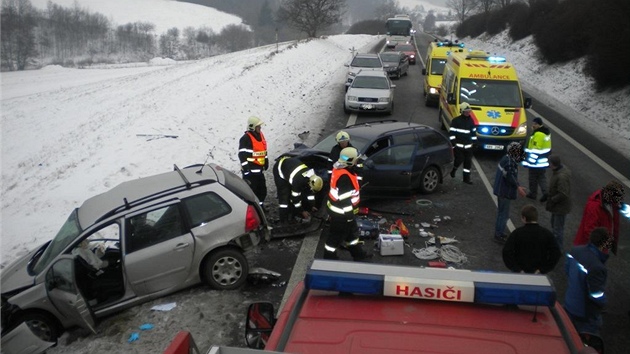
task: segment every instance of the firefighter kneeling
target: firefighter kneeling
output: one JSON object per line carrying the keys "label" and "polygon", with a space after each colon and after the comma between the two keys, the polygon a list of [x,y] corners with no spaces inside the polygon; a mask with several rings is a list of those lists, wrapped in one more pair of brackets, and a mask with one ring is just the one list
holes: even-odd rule
{"label": "firefighter kneeling", "polygon": [[359,261],[371,258],[371,254],[367,255],[360,243],[358,227],[355,219],[358,209],[360,199],[358,178],[355,169],[358,158],[358,153],[355,147],[346,147],[341,152],[338,161],[334,163],[330,183],[330,189],[327,206],[330,218],[330,225],[329,234],[325,244],[324,259],[338,259],[336,252],[338,248],[342,245],[348,250],[355,261]]}

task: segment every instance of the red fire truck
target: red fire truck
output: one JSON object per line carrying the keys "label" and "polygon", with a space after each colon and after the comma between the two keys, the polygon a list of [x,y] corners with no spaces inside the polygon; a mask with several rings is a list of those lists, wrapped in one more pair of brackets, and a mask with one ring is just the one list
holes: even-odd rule
{"label": "red fire truck", "polygon": [[584,345],[564,310],[556,300],[556,292],[548,277],[539,275],[396,266],[323,260],[315,260],[306,275],[305,280],[296,287],[276,319],[272,303],[256,303],[249,306],[246,327],[246,340],[249,347],[277,352],[300,353],[407,353],[411,352],[454,353],[597,353],[594,349]]}

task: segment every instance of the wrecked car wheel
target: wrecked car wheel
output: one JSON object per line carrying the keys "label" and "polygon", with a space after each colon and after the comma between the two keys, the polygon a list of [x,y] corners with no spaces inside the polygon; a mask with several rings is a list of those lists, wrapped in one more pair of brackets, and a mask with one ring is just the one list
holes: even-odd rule
{"label": "wrecked car wheel", "polygon": [[232,290],[240,287],[245,283],[248,273],[249,267],[246,259],[240,250],[233,248],[224,248],[211,253],[204,264],[203,276],[205,281],[210,287],[221,290]]}
{"label": "wrecked car wheel", "polygon": [[62,330],[57,320],[51,315],[44,313],[33,312],[31,313],[26,313],[22,314],[17,318],[15,323],[19,326],[22,322],[26,323],[30,330],[39,338],[44,341],[56,343],[58,338],[62,334]]}

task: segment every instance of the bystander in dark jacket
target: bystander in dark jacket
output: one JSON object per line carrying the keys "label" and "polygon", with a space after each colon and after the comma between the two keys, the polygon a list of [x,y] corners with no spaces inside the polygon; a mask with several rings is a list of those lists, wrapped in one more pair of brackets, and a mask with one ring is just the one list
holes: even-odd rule
{"label": "bystander in dark jacket", "polygon": [[521,219],[525,224],[512,232],[509,236],[503,248],[503,259],[507,268],[514,272],[537,274],[545,274],[553,270],[560,258],[561,252],[552,232],[543,227],[538,224],[538,210],[532,205],[525,205],[521,211]]}
{"label": "bystander in dark jacket", "polygon": [[571,194],[571,172],[567,167],[562,164],[560,157],[556,155],[552,155],[549,159],[552,176],[549,185],[548,198],[546,204],[546,210],[551,213],[550,223],[552,231],[561,250],[563,246],[564,230],[566,215],[570,213],[572,207]]}

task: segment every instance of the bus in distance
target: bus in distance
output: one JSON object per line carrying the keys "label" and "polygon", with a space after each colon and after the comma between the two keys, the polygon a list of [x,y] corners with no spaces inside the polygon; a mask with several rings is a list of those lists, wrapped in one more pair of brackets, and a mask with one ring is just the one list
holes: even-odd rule
{"label": "bus in distance", "polygon": [[386,22],[386,43],[387,47],[392,48],[396,46],[396,44],[400,43],[411,44],[411,34],[413,33],[412,26],[412,22],[410,18],[406,15],[397,15],[392,18],[388,18]]}

